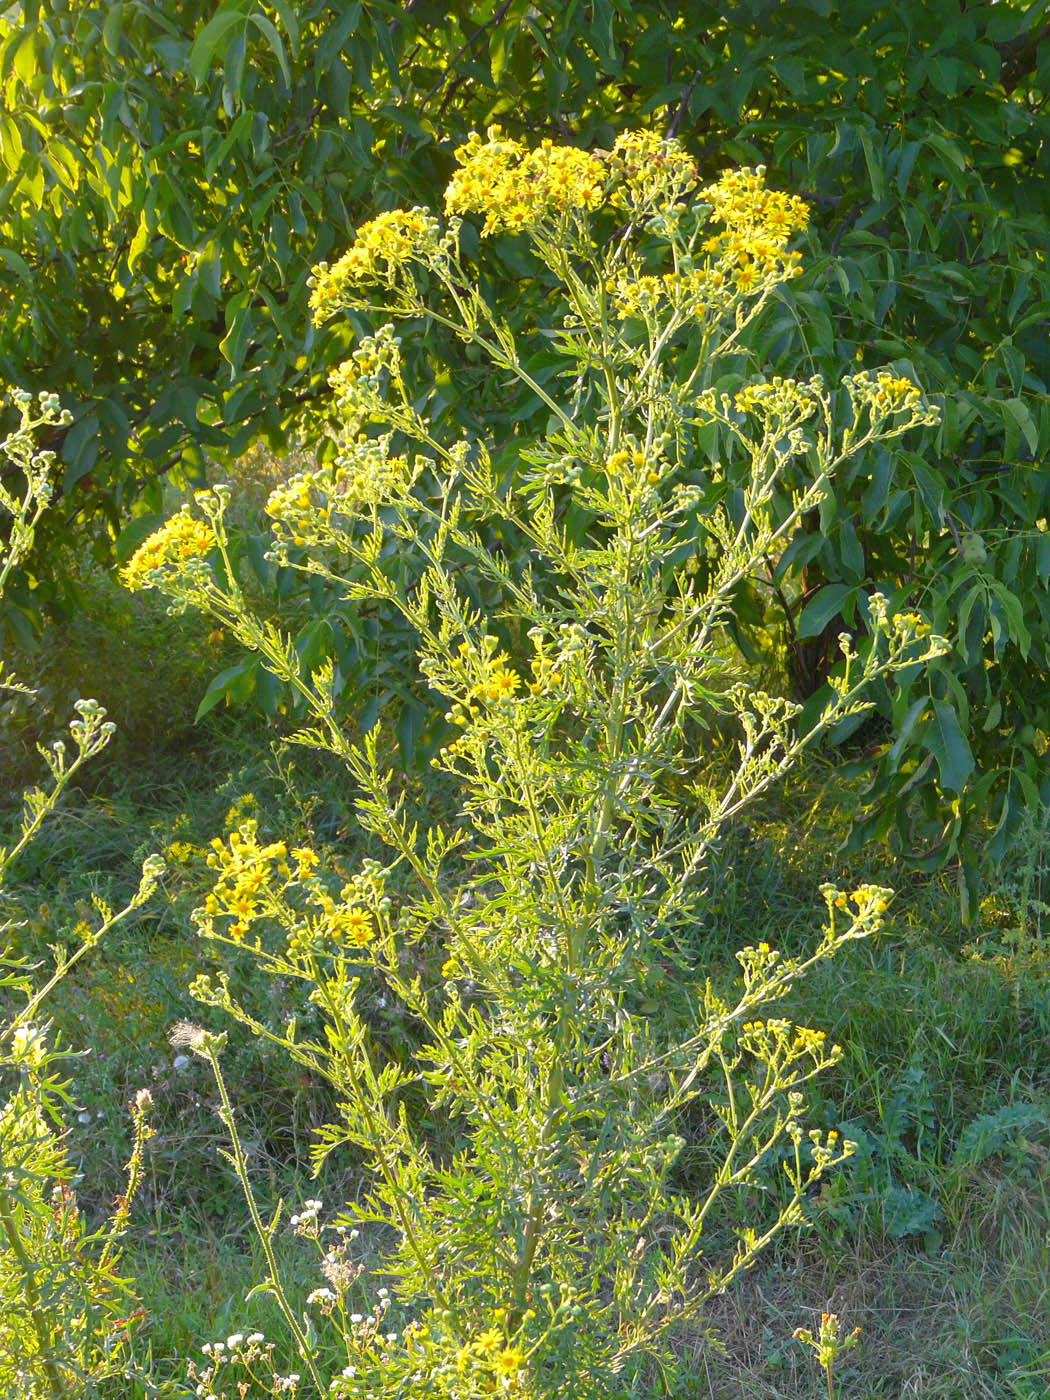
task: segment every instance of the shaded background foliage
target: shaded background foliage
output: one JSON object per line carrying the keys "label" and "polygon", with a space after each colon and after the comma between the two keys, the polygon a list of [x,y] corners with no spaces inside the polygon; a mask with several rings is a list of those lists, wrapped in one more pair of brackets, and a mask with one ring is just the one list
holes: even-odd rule
{"label": "shaded background foliage", "polygon": [[[853,737],[871,781],[854,839],[895,833],[902,852],[928,864],[960,856],[965,893],[986,837],[1000,855],[1024,813],[1043,799],[1040,751],[1050,724],[1047,491],[1050,276],[1046,266],[1050,5],[948,1],[901,8],[858,0],[728,5],[504,0],[467,4],[60,3],[10,6],[1,21],[0,282],[6,309],[0,373],[14,384],[58,390],[76,421],[57,441],[64,499],[29,575],[12,594],[5,622],[26,636],[42,612],[77,609],[68,558],[88,540],[99,558],[124,558],[162,516],[161,479],[198,483],[261,436],[277,451],[294,438],[322,442],[327,369],[347,352],[347,331],[312,331],[306,311],[309,267],[347,246],[353,226],[383,206],[439,202],[457,140],[497,120],[513,133],[606,147],[625,126],[648,123],[682,138],[709,175],[731,164],[766,163],[771,184],[805,194],[813,210],[807,276],[788,288],[747,349],[760,370],[828,376],[892,362],[945,405],[944,421],[895,465],[886,457],[860,461],[788,550],[739,596],[736,642],[752,660],[782,665],[796,694],[818,705],[841,626],[859,627],[864,593],[875,587],[922,607],[956,646],[919,688],[906,681],[880,699],[887,730]],[[433,722],[419,696],[398,692],[396,658],[380,658],[378,626],[319,596],[295,605],[304,667],[335,650],[353,703],[396,704],[407,759]],[[456,347],[429,333],[426,360],[412,366],[431,411],[486,423],[488,436],[527,437],[539,406],[480,379]],[[525,319],[538,293],[512,239],[499,241],[485,265],[493,294]],[[284,698],[253,661],[227,668],[205,701],[238,700],[275,712]],[[260,586],[290,605],[288,580],[273,575],[249,531],[243,553]],[[698,446],[713,456],[727,447],[714,438]]]}

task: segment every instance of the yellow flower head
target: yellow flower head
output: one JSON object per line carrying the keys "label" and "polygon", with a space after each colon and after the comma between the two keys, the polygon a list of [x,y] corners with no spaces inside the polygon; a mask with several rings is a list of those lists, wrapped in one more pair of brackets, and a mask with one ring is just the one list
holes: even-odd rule
{"label": "yellow flower head", "polygon": [[367,911],[359,909],[350,909],[343,912],[339,921],[349,943],[355,946],[363,946],[369,942],[374,935],[374,930],[371,916]]}
{"label": "yellow flower head", "polygon": [[524,1361],[524,1354],[521,1350],[511,1347],[505,1347],[495,1358],[495,1368],[499,1376],[508,1378],[516,1375]]}
{"label": "yellow flower head", "polygon": [[346,293],[358,284],[390,280],[396,271],[436,250],[439,242],[439,229],[436,219],[427,210],[418,207],[410,210],[392,210],[380,214],[357,230],[354,244],[332,267],[323,262],[314,269],[310,302],[315,321],[319,324],[340,308]]}
{"label": "yellow flower head", "polygon": [[296,863],[296,879],[301,880],[308,878],[316,868],[319,863],[319,859],[316,853],[310,848],[293,848],[289,853]]}
{"label": "yellow flower head", "polygon": [[483,236],[502,231],[516,232],[551,218],[559,219],[574,211],[589,211],[599,208],[604,200],[608,173],[602,158],[569,146],[557,146],[547,139],[531,152],[514,139],[505,138],[498,127],[490,127],[485,141],[475,132],[455,153],[459,165],[446,190],[445,201],[447,213],[484,213]]}
{"label": "yellow flower head", "polygon": [[212,526],[191,516],[187,506],[145,540],[122,570],[120,576],[124,586],[132,590],[139,590],[161,582],[165,576],[177,576],[184,565],[191,561],[204,559],[216,546],[217,541]]}

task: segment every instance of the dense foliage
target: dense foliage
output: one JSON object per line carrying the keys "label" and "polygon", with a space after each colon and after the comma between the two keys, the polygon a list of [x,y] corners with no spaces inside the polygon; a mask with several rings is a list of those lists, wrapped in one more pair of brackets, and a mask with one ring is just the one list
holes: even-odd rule
{"label": "dense foliage", "polygon": [[[803,1085],[838,1059],[822,1033],[768,1012],[793,984],[843,946],[878,930],[889,891],[867,883],[851,895],[823,886],[828,924],[814,952],[790,959],[763,941],[737,953],[742,978],[727,998],[700,982],[668,997],[668,967],[689,978],[686,950],[711,901],[711,859],[732,823],[801,762],[823,733],[869,709],[871,684],[893,673],[921,671],[946,646],[915,613],[891,613],[874,593],[864,645],[840,639],[845,670],[817,724],[799,734],[793,705],[746,682],[717,644],[737,586],[826,496],[830,479],[870,446],[894,453],[905,434],[936,419],[913,381],[885,372],[851,376],[834,392],[817,377],[744,383],[733,396],[699,387],[801,260],[789,243],[806,218],[805,204],[743,169],[701,189],[695,164],[676,141],[628,131],[602,157],[565,144],[473,137],[459,149],[442,220],[423,208],[385,212],[364,224],[344,257],[317,270],[311,301],[320,320],[355,310],[445,326],[544,401],[551,423],[510,472],[497,469],[487,440],[446,431],[421,412],[392,323],[361,339],[331,379],[343,427],[336,456],[279,484],[268,501],[272,555],[283,567],[406,620],[417,640],[412,664],[443,704],[453,735],[431,758],[430,798],[407,786],[380,727],[355,744],[339,714],[331,662],[306,671],[287,638],[245,600],[229,550],[227,485],[203,492],[142,544],[123,571],[129,587],[153,587],[225,625],[301,698],[309,725],[293,741],[339,758],[353,782],[357,821],[377,852],[337,885],[315,848],[267,838],[252,819],[211,847],[215,884],[193,917],[201,935],[307,993],[309,1011],[268,1026],[239,1000],[226,971],[197,978],[192,994],[274,1044],[334,1089],[339,1115],[316,1131],[315,1166],[353,1150],[369,1185],[330,1223],[316,1198],[294,1220],[324,1256],[310,1324],[300,1327],[272,1253],[277,1227],[259,1214],[219,1056],[223,1038],[183,1025],[174,1041],[209,1060],[272,1289],[318,1393],[350,1399],[413,1393],[467,1400],[505,1391],[529,1400],[622,1400],[687,1384],[670,1338],[750,1265],[775,1234],[802,1221],[802,1203],[825,1170],[853,1151],[836,1130],[802,1129]],[[516,333],[463,253],[464,213],[483,218],[483,236],[521,232],[546,285],[546,315],[528,334]],[[689,480],[697,436],[714,423],[731,434],[750,467],[736,506]],[[349,1227],[378,1228],[391,1287],[356,1315],[346,1299],[361,1270]],[[710,1154],[687,1194],[674,1181],[684,1141],[674,1126],[692,1109],[710,1114]],[[412,1020],[412,1043],[395,1056],[370,1033],[370,989],[378,983]],[[261,1359],[240,1340],[210,1352],[202,1380],[217,1394]],[[542,386],[532,378],[531,341],[551,340],[562,363]],[[319,1361],[315,1335],[334,1340],[346,1363],[337,1376]],[[699,736],[737,733],[713,770]],[[486,543],[512,534],[523,543],[512,561]],[[784,517],[770,507],[787,481],[794,503]],[[716,565],[697,564],[710,542]]]}
{"label": "dense foliage", "polygon": [[[106,1224],[94,1234],[87,1229],[74,1188],[79,1179],[68,1150],[62,1115],[68,1104],[68,1085],[61,1073],[69,1057],[59,1052],[46,1017],[55,989],[114,928],[138,910],[154,892],[163,864],[155,856],[144,864],[138,890],[121,911],[115,911],[96,895],[93,902],[94,929],[82,920],[71,932],[71,947],[53,947],[50,975],[44,975],[17,947],[20,925],[0,902],[0,1098],[0,1384],[8,1394],[62,1400],[66,1395],[97,1396],[99,1383],[122,1373],[129,1288],[119,1273],[120,1242],[141,1177],[150,1095],[143,1089],[132,1106],[134,1144],[127,1170],[127,1187]],[[0,507],[9,535],[0,555],[0,597],[13,565],[31,549],[39,523],[52,497],[52,456],[36,447],[36,434],[65,424],[54,399],[43,398],[37,411],[28,394],[15,397],[20,416],[16,430],[0,443],[0,458],[17,467],[21,493],[16,497],[0,479]],[[69,729],[73,753],[61,739],[40,750],[49,771],[49,785],[24,794],[18,831],[10,845],[0,847],[0,900],[4,883],[83,766],[106,748],[114,728],[95,701],[81,700]],[[0,692],[32,692],[5,669],[0,669]]]}
{"label": "dense foliage", "polygon": [[[941,2],[900,10],[871,3],[694,5],[486,3],[476,7],[372,4],[256,6],[237,0],[217,6],[22,4],[1,19],[5,196],[0,222],[0,282],[9,308],[0,368],[10,382],[58,391],[75,422],[59,436],[66,504],[52,516],[63,540],[86,527],[125,557],[158,520],[157,474],[177,463],[191,481],[265,431],[276,444],[294,427],[316,436],[325,370],[347,347],[345,331],[315,337],[306,314],[309,265],[344,248],[349,229],[377,207],[430,200],[448,175],[450,146],[468,130],[498,119],[514,131],[568,133],[581,148],[603,147],[638,114],[682,137],[707,172],[733,161],[765,162],[772,184],[804,193],[823,258],[749,344],[755,364],[794,374],[895,363],[945,400],[943,423],[901,461],[861,460],[781,557],[737,597],[737,642],[759,662],[785,664],[801,697],[821,691],[834,660],[834,638],[874,586],[923,607],[955,646],[927,683],[901,686],[881,699],[888,730],[856,839],[897,830],[901,849],[928,862],[964,855],[965,889],[983,836],[998,856],[1041,793],[1036,748],[1050,726],[1045,479],[1035,468],[1048,443],[1046,326],[1050,296],[1043,246],[1047,207],[1047,33],[1041,5]],[[430,410],[469,423],[476,418],[479,377],[435,334],[428,345]],[[369,664],[345,649],[356,624],[319,628],[311,619],[301,641],[308,659],[333,649],[347,672]],[[251,698],[273,710],[281,698],[251,662],[230,672],[211,698]],[[527,432],[544,428],[542,401],[527,393],[493,402],[484,404]],[[12,586],[8,620],[35,616],[62,551],[53,547],[39,587]],[[490,273],[509,288],[523,273],[511,239]],[[274,585],[257,548],[249,552],[268,588]]]}
{"label": "dense foliage", "polygon": [[[772,1308],[751,1308],[753,1389],[734,1373],[724,1393],[780,1394],[798,1308],[840,1306],[836,1271],[891,1322],[882,1366],[863,1340],[844,1392],[921,1384],[930,1395],[1045,1394],[1050,1253],[1030,1209],[1046,1195],[1047,872],[1050,628],[1047,198],[1050,20],[1045,0],[935,0],[930,4],[497,0],[460,3],[25,0],[0,7],[0,377],[15,387],[0,453],[0,686],[3,732],[47,733],[36,685],[65,708],[63,619],[110,595],[106,567],[163,591],[172,615],[126,638],[129,604],[91,608],[92,666],[167,717],[221,664],[223,627],[244,654],[206,688],[199,710],[245,703],[300,741],[260,759],[261,717],[201,731],[207,802],[184,795],[185,764],[153,755],[167,807],[147,820],[143,795],[56,811],[105,747],[111,785],[123,783],[100,705],[79,700],[69,739],[38,749],[51,780],[10,802],[0,862],[0,1378],[27,1396],[220,1394],[416,1390],[421,1375],[439,1395],[687,1393],[703,1360],[705,1393],[722,1393],[708,1327],[716,1309],[748,1309],[744,1266],[801,1212],[814,1226]],[[885,927],[887,863],[860,846],[887,835],[918,866],[953,863],[967,916],[982,853],[999,863],[968,934],[913,885]],[[811,823],[836,821],[809,754],[839,744],[854,826],[837,881],[812,908],[830,856]],[[796,1332],[833,1383],[857,1337],[847,1306]],[[309,1158],[347,1209],[333,1221],[312,1194],[282,1233],[279,1197],[299,1199]],[[215,483],[259,437],[277,451],[248,492]],[[790,772],[781,840],[745,825]],[[209,1342],[186,1383],[186,1348],[240,1316],[271,1330]],[[897,1292],[926,1268],[954,1322]],[[182,1021],[186,971],[204,969],[194,986],[206,1030]],[[915,1367],[900,1346],[910,1308],[923,1334]],[[151,1218],[125,1249],[137,1189]],[[892,1259],[881,1294],[867,1295],[874,1259]],[[216,1172],[216,1112],[232,1170]]]}

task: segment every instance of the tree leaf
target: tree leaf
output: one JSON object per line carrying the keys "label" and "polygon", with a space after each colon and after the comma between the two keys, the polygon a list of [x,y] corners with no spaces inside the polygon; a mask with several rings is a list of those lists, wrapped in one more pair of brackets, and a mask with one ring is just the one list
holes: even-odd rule
{"label": "tree leaf", "polygon": [[937,763],[941,786],[949,791],[961,792],[974,769],[974,761],[970,746],[962,729],[954,707],[946,700],[935,698],[932,702],[932,719],[923,736],[923,745]]}
{"label": "tree leaf", "polygon": [[276,28],[270,20],[261,14],[251,14],[249,18],[251,23],[255,26],[266,41],[278,62],[286,84],[290,87],[292,80],[284,45]]}
{"label": "tree leaf", "polygon": [[231,30],[238,25],[244,26],[248,21],[240,7],[236,6],[222,9],[205,25],[197,36],[190,51],[188,67],[198,87],[202,86],[217,51]]}
{"label": "tree leaf", "polygon": [[856,589],[850,585],[839,583],[833,583],[824,587],[806,604],[796,626],[796,636],[801,639],[820,635],[834,618],[841,614],[847,602],[854,596]]}

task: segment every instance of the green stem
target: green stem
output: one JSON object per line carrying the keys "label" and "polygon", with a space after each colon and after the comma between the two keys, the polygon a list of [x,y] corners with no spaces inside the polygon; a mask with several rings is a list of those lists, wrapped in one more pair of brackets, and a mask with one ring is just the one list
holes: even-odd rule
{"label": "green stem", "polygon": [[[543,1209],[546,1200],[538,1186],[531,1192],[522,1245],[515,1268],[512,1292],[512,1305],[509,1321],[512,1331],[516,1328],[527,1305],[530,1278],[541,1233]],[[537,1142],[537,1162],[541,1156],[561,1112],[560,1101],[562,1089],[561,1060],[552,1065],[547,1090],[546,1117]]]}
{"label": "green stem", "polygon": [[235,1122],[233,1109],[215,1051],[208,1050],[205,1056],[211,1065],[216,1081],[223,1109],[225,1123],[233,1149],[234,1162],[254,1227],[265,1256],[273,1295],[295,1341],[299,1355],[309,1370],[319,1397],[326,1396],[327,1389],[313,1361],[308,1341],[286,1296],[272,1244],[272,1232],[263,1224],[247,1173],[247,1163]]}
{"label": "green stem", "polygon": [[41,1361],[52,1396],[57,1400],[66,1400],[68,1392],[60,1373],[52,1351],[51,1336],[36,1284],[33,1268],[26,1253],[18,1227],[12,1212],[10,1199],[6,1190],[0,1185],[0,1219],[8,1245],[22,1272],[24,1294],[39,1345]]}
{"label": "green stem", "polygon": [[467,338],[490,356],[494,363],[508,369],[523,383],[533,391],[555,416],[569,433],[575,433],[576,426],[563,410],[522,366],[516,356],[505,347],[495,344],[484,336],[428,307],[422,307],[422,314],[451,330],[461,338]]}
{"label": "green stem", "polygon": [[[348,1072],[351,1088],[366,1119],[372,1138],[372,1148],[380,1171],[390,1192],[401,1230],[427,1281],[433,1296],[443,1309],[450,1311],[449,1300],[435,1277],[405,1203],[405,1194],[400,1188],[383,1146],[383,1126],[362,1091],[349,1056],[344,1061]],[[345,1022],[327,981],[315,973],[313,980],[335,1025],[340,1039],[348,1044],[352,1042]],[[362,1054],[370,1081],[369,1087],[374,1098],[378,1096],[374,1073],[363,1049]]]}
{"label": "green stem", "polygon": [[607,841],[608,831],[614,812],[616,792],[613,782],[615,767],[619,759],[622,744],[629,686],[628,662],[634,628],[634,618],[631,606],[631,575],[635,542],[631,522],[626,522],[627,550],[623,565],[621,595],[624,601],[616,647],[616,667],[617,671],[614,712],[609,732],[608,765],[604,795],[590,850],[589,862],[592,879],[596,879]]}

